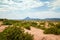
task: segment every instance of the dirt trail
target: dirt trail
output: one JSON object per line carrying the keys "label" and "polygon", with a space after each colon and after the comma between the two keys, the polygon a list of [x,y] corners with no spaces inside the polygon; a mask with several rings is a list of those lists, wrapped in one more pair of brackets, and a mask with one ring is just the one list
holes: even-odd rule
{"label": "dirt trail", "polygon": [[31,30],[26,30],[25,28],[25,32],[26,32],[30,33],[34,35],[34,40],[60,40],[60,35],[58,35],[46,34],[43,33],[43,30],[32,27],[31,26]]}

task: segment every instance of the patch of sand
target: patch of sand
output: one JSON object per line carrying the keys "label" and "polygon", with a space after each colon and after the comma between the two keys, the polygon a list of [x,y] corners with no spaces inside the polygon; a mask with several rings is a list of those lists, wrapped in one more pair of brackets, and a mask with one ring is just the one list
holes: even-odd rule
{"label": "patch of sand", "polygon": [[56,35],[50,34],[46,34],[42,33],[45,32],[43,30],[32,27],[31,26],[31,30],[24,29],[26,30],[24,31],[30,33],[34,35],[34,40],[60,40],[60,35]]}
{"label": "patch of sand", "polygon": [[9,26],[4,25],[2,26],[0,26],[0,32],[1,32],[7,27]]}

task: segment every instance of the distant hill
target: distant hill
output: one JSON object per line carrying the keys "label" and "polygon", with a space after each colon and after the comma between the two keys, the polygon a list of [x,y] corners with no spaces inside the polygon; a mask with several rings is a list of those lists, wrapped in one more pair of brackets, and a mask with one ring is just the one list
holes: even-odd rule
{"label": "distant hill", "polygon": [[48,20],[57,21],[55,20],[59,21],[58,20],[60,21],[60,18],[45,18],[45,19],[33,18],[27,17],[23,20]]}
{"label": "distant hill", "polygon": [[59,20],[60,22],[60,18],[47,18],[43,20],[56,20],[54,21]]}
{"label": "distant hill", "polygon": [[33,18],[27,17],[23,20],[41,20],[38,18]]}
{"label": "distant hill", "polygon": [[[10,20],[47,20],[56,21],[60,21],[60,18],[44,18],[46,19],[34,18],[27,17],[23,19],[7,19]],[[4,19],[0,18],[0,21],[4,20],[8,20],[6,19]]]}

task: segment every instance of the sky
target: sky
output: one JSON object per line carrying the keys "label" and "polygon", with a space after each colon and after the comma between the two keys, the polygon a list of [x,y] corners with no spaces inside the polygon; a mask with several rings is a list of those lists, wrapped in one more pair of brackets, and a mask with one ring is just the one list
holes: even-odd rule
{"label": "sky", "polygon": [[60,18],[60,0],[0,0],[0,18],[14,19],[23,19],[27,17],[34,18],[38,18],[42,19],[47,18]]}

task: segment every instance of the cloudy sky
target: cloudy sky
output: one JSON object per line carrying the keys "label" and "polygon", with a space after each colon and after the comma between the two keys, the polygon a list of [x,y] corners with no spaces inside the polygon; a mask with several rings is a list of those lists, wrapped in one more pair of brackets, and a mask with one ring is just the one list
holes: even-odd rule
{"label": "cloudy sky", "polygon": [[60,0],[0,0],[0,18],[4,18],[13,19],[22,19],[26,17],[35,18],[42,18],[40,19],[47,18],[60,18]]}

